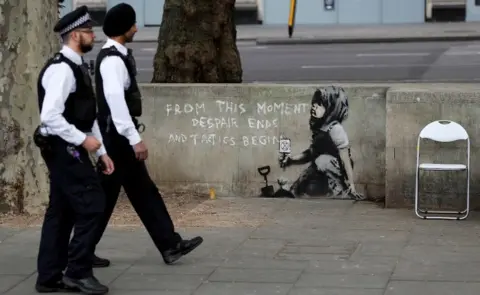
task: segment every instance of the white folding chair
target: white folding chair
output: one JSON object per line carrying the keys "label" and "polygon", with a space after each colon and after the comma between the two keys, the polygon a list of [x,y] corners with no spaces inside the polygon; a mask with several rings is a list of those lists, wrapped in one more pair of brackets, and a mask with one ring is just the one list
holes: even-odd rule
{"label": "white folding chair", "polygon": [[[438,219],[459,220],[463,220],[467,218],[469,214],[470,200],[470,140],[467,131],[458,123],[448,120],[438,120],[430,123],[423,128],[418,136],[417,147],[415,198],[415,212],[418,217],[424,219]],[[419,208],[419,170],[430,171],[461,171],[467,173],[466,202],[466,209],[462,211],[430,210],[423,210]],[[420,151],[420,141],[423,139],[428,139],[434,141],[443,143],[464,140],[467,142],[467,164],[449,164],[443,163],[439,164],[433,163],[419,163]]]}

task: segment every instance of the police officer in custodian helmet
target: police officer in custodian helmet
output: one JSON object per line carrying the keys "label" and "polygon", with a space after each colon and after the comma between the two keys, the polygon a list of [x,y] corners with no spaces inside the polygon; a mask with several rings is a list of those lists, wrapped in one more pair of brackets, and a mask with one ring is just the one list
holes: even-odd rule
{"label": "police officer in custodian helmet", "polygon": [[[89,153],[96,153],[100,160],[104,174],[111,174],[114,170],[113,163],[107,154],[96,118],[96,101],[91,80],[82,56],[93,48],[94,36],[92,29],[92,21],[85,5],[71,12],[59,20],[54,29],[62,38],[63,48],[47,61],[38,78],[38,98],[41,125],[35,130],[34,139],[49,170],[50,186],[49,204],[46,211],[42,229],[38,257],[38,276],[35,289],[41,293],[71,290],[81,291],[86,294],[104,294],[108,292],[108,287],[102,284],[94,277],[92,269],[94,251],[98,226],[105,208],[105,197],[96,171],[89,157]],[[74,227],[74,233],[70,242],[70,235]]]}

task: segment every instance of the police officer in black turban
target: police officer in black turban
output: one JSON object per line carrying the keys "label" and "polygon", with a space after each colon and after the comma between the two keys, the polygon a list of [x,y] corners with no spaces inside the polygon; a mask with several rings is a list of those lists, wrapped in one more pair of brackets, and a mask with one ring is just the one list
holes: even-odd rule
{"label": "police officer in black turban", "polygon": [[[124,45],[133,41],[133,37],[137,31],[135,10],[129,4],[121,3],[110,9],[105,16],[103,30],[108,39],[96,58],[95,77],[95,83],[97,96],[100,128],[105,139],[105,145],[116,166],[115,172],[111,175],[101,175],[103,188],[107,196],[106,208],[102,227],[98,234],[98,241],[100,241],[116,203],[122,185],[129,199],[162,256],[165,263],[170,264],[192,251],[204,241],[201,237],[196,237],[190,240],[185,240],[176,232],[171,218],[159,191],[149,175],[145,162],[148,156],[148,150],[140,135],[144,126],[138,123],[138,119],[142,114],[142,107],[141,94],[136,79],[136,66],[131,50]],[[109,266],[109,260],[94,256],[95,266]]]}
{"label": "police officer in black turban", "polygon": [[[86,6],[81,6],[60,19],[53,30],[60,35],[63,42],[62,49],[49,59],[40,72],[38,79],[38,99],[41,125],[35,130],[34,139],[49,170],[50,186],[49,202],[43,223],[38,257],[38,275],[35,289],[41,293],[62,291],[68,289],[79,290],[86,294],[104,294],[108,292],[108,287],[100,283],[93,275],[92,267],[97,228],[101,220],[105,205],[105,196],[97,174],[90,161],[89,153],[96,153],[104,167],[102,173],[109,174],[114,170],[113,163],[107,154],[96,118],[96,101],[91,79],[83,61],[83,55],[93,48],[94,36],[91,19]],[[73,228],[75,228],[71,241],[70,236]]]}

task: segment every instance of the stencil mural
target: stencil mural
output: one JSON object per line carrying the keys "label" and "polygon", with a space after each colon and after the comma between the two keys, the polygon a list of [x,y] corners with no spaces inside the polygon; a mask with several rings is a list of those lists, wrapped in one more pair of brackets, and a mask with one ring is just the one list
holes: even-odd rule
{"label": "stencil mural", "polygon": [[301,152],[289,154],[282,153],[279,160],[280,166],[286,169],[293,165],[309,164],[292,184],[288,185],[288,179],[278,179],[279,189],[273,197],[289,197],[296,198],[304,196],[326,196],[330,198],[364,200],[363,196],[356,192],[353,180],[353,170],[354,164],[351,156],[348,136],[342,124],[347,119],[349,109],[348,98],[344,90],[339,87],[331,86],[323,89],[318,89],[314,92],[311,102],[311,108],[309,122],[309,126],[311,134],[311,144]]}
{"label": "stencil mural", "polygon": [[[208,165],[223,165],[225,171],[231,170],[233,175],[248,175],[238,181],[246,179],[248,183],[239,194],[255,192],[258,196],[269,197],[325,197],[360,200],[364,199],[355,189],[353,174],[354,164],[350,154],[350,145],[348,136],[343,125],[347,119],[349,111],[348,97],[343,88],[330,86],[325,88],[313,90],[307,97],[312,96],[303,101],[303,91],[299,91],[302,100],[294,98],[284,101],[266,96],[264,100],[261,94],[254,98],[246,98],[242,100],[219,99],[204,101],[197,101],[193,97],[184,102],[172,101],[164,105],[165,120],[182,120],[183,124],[175,124],[175,130],[159,131],[159,136],[168,136],[167,144],[173,146],[172,155],[177,155],[179,161],[189,163],[185,156],[197,157],[197,153],[201,153],[211,161]],[[257,163],[263,159],[261,155],[281,152],[277,163]],[[277,176],[285,174],[291,179],[277,179],[277,184],[269,184],[267,179],[270,172]],[[187,175],[190,181],[200,181],[197,173],[185,167],[182,176]],[[290,145],[287,133],[300,140]],[[257,188],[258,183],[256,177],[263,177],[265,185]],[[233,178],[227,175],[224,180],[225,186],[229,186]],[[238,163],[237,157],[241,151],[246,160]],[[218,163],[218,153],[223,155],[222,162]],[[202,177],[202,181],[209,181],[208,174]],[[167,180],[178,181],[178,179],[165,176]],[[186,149],[179,152],[177,146],[182,146]],[[249,155],[257,158],[254,162],[249,159]],[[239,173],[237,167],[248,171]],[[298,172],[297,177],[290,177]],[[310,145],[302,146],[309,141]],[[270,166],[258,167],[266,164]]]}

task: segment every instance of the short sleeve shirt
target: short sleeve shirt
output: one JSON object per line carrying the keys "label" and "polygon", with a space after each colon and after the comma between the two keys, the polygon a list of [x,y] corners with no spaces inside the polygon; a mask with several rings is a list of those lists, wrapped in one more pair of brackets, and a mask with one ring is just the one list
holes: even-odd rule
{"label": "short sleeve shirt", "polygon": [[335,144],[338,148],[339,149],[347,148],[349,145],[349,141],[348,136],[346,132],[341,124],[337,123],[332,126],[329,132],[330,136]]}

